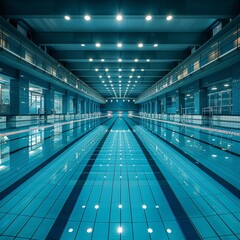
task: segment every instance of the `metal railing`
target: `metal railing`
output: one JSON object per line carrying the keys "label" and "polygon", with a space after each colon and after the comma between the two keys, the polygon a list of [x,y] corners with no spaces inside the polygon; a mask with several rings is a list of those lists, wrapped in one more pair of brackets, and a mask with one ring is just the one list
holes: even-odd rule
{"label": "metal railing", "polygon": [[220,114],[231,114],[232,112],[232,105],[224,105],[226,106],[222,105],[224,106],[211,106],[213,114],[215,115]]}
{"label": "metal railing", "polygon": [[195,108],[193,107],[184,107],[186,108],[181,108],[181,114],[183,115],[194,114],[195,112]]}
{"label": "metal railing", "polygon": [[[223,36],[214,41],[215,38],[211,39],[201,47],[192,55],[187,58],[180,64],[174,69],[164,77],[137,97],[135,103],[140,103],[146,101],[155,97],[163,90],[176,83],[183,80],[190,75],[202,69],[212,63],[218,60],[236,50],[240,48],[240,23],[234,26],[229,30],[223,34]],[[239,23],[240,15],[237,20]]]}
{"label": "metal railing", "polygon": [[1,21],[5,21],[0,17],[0,49],[4,50],[14,56],[18,58],[18,61],[23,61],[33,66],[44,73],[49,75],[49,77],[54,77],[58,81],[64,82],[64,83],[69,85],[77,90],[87,97],[89,97],[94,100],[100,103],[105,103],[106,101],[104,97],[103,97],[93,89],[85,83],[79,79],[68,70],[65,68],[54,59],[42,50],[29,40],[22,37],[17,36],[14,32],[15,28],[10,30],[2,25]]}

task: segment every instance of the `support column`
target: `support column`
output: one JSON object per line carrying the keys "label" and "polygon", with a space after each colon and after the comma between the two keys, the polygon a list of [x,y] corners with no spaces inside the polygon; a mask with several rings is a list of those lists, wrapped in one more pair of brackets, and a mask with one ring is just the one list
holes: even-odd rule
{"label": "support column", "polygon": [[10,84],[10,102],[11,100],[10,109],[10,114],[13,115],[24,115],[29,114],[29,79],[25,78],[21,73],[19,73],[17,78],[15,79],[11,79]]}
{"label": "support column", "polygon": [[88,110],[87,105],[88,105],[86,99],[84,99],[84,114],[86,114],[88,113],[87,110],[88,112],[87,108]]}
{"label": "support column", "polygon": [[208,107],[208,101],[207,88],[201,88],[199,91],[194,93],[194,108],[195,114],[202,114],[202,109],[206,107]]}
{"label": "support column", "polygon": [[163,104],[163,113],[166,114],[167,114],[167,107],[166,94],[165,95],[163,99],[162,98]]}
{"label": "support column", "polygon": [[80,114],[81,110],[81,102],[80,97],[78,94],[76,97],[76,114]]}
{"label": "support column", "polygon": [[146,106],[146,113],[148,116],[149,110],[149,105],[147,101]]}
{"label": "support column", "polygon": [[84,100],[82,99],[80,99],[80,114],[84,114]]}
{"label": "support column", "polygon": [[154,112],[155,114],[159,114],[159,104],[157,98],[155,101],[155,107]]}
{"label": "support column", "polygon": [[240,93],[239,95],[240,91],[240,79],[235,79],[232,84],[232,114],[235,115],[240,115]]}
{"label": "support column", "polygon": [[62,97],[62,102],[63,100],[62,105],[62,112],[63,114],[67,114],[68,112],[68,102],[67,104],[68,100],[67,91]]}
{"label": "support column", "polygon": [[54,91],[51,86],[52,85],[50,85],[48,90],[44,90],[45,102],[45,113],[49,115],[49,114],[53,114],[54,110]]}
{"label": "support column", "polygon": [[179,111],[180,107],[179,94],[179,89],[175,96],[176,100],[175,110],[175,114],[179,114],[181,112]]}
{"label": "support column", "polygon": [[73,103],[73,114],[76,114],[77,112],[77,97],[79,96],[75,95],[72,99]]}
{"label": "support column", "polygon": [[91,100],[88,100],[87,109],[89,115],[91,112]]}
{"label": "support column", "polygon": [[185,108],[185,94],[180,92],[180,89],[179,92],[179,106],[178,110],[179,114],[183,114],[183,113],[182,109]]}
{"label": "support column", "polygon": [[152,111],[152,102],[150,100],[149,105],[149,111],[151,117]]}
{"label": "support column", "polygon": [[161,110],[162,112],[161,107],[161,100],[159,99],[157,99],[157,114],[161,114]]}

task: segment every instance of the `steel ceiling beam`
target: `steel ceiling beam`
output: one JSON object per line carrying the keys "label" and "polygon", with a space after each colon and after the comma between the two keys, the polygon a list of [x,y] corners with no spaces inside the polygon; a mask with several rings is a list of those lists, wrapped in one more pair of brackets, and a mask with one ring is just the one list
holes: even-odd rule
{"label": "steel ceiling beam", "polygon": [[131,64],[127,63],[103,63],[102,65],[99,63],[90,64],[92,63],[70,62],[72,63],[69,62],[65,64],[65,67],[71,71],[82,71],[95,70],[93,69],[102,67],[102,69],[108,68],[113,70],[117,72],[120,67],[122,70],[122,72],[127,71],[132,68],[139,69],[144,69],[145,71],[164,70],[168,69],[172,69],[177,66],[176,62],[162,62],[156,63],[154,62],[136,63],[135,62]]}
{"label": "steel ceiling beam", "polygon": [[[89,58],[97,59],[99,60],[103,58],[109,61],[113,61],[117,62],[118,58],[125,59],[129,59],[130,61],[134,61],[134,59],[138,58],[140,62],[140,60],[146,61],[148,58],[152,60],[161,61],[159,60],[179,61],[187,57],[186,53],[182,51],[140,51],[142,52],[134,51],[79,51],[73,51],[69,50],[71,51],[58,51],[54,53],[55,60],[56,59],[60,61],[65,61],[80,62],[89,61]],[[104,63],[100,63],[98,65],[102,64]]]}
{"label": "steel ceiling beam", "polygon": [[[96,42],[100,42],[105,45],[107,44],[111,44],[116,47],[116,50],[118,50],[116,44],[121,41],[124,45],[128,44],[132,44],[137,45],[138,42],[143,42],[145,45],[150,44],[158,43],[159,44],[178,44],[199,45],[207,40],[207,35],[199,32],[157,32],[153,33],[145,32],[139,32],[129,33],[125,32],[117,33],[96,32],[98,33],[80,32],[36,32],[33,36],[36,43],[41,45],[64,44],[79,44],[83,43],[87,45],[91,44],[95,44]],[[84,48],[81,49],[84,50]]]}
{"label": "steel ceiling beam", "polygon": [[132,0],[131,1],[127,0],[116,1],[108,0],[104,1],[92,0],[85,1],[73,0],[69,1],[63,0],[44,0],[38,1],[20,0],[2,0],[0,7],[1,14],[6,16],[16,18],[33,17],[43,17],[47,18],[51,17],[61,17],[66,14],[73,16],[85,15],[87,13],[94,15],[114,15],[118,12],[121,12],[125,15],[145,15],[149,13],[153,15],[162,15],[164,16],[170,13],[176,16],[198,17],[198,16],[210,18],[212,17],[217,18],[225,18],[232,17],[240,12],[239,0],[193,0],[184,0],[178,1],[174,0],[162,1]]}

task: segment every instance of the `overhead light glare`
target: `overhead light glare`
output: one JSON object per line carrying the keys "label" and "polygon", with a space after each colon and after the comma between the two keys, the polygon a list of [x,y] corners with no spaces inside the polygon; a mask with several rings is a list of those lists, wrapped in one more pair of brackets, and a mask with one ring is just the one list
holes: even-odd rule
{"label": "overhead light glare", "polygon": [[90,15],[85,15],[84,18],[86,21],[90,21],[91,19]]}
{"label": "overhead light glare", "polygon": [[96,47],[98,48],[102,46],[101,45],[100,43],[96,43]]}
{"label": "overhead light glare", "polygon": [[138,43],[138,47],[141,48],[143,47],[143,43]]}
{"label": "overhead light glare", "polygon": [[123,17],[121,14],[118,14],[116,17],[117,22],[118,21],[122,21]]}
{"label": "overhead light glare", "polygon": [[88,228],[87,231],[87,233],[91,233],[93,231],[92,228]]}
{"label": "overhead light glare", "polygon": [[91,58],[89,58],[89,61],[92,62],[94,60]]}
{"label": "overhead light glare", "polygon": [[64,16],[65,20],[69,21],[70,19],[71,21],[71,17],[67,15]]}
{"label": "overhead light glare", "polygon": [[158,48],[158,44],[156,42],[153,46],[156,48],[157,46]]}
{"label": "overhead light glare", "polygon": [[119,57],[118,62],[122,62],[122,59],[120,58]]}
{"label": "overhead light glare", "polygon": [[138,59],[136,59],[133,61],[138,62]]}
{"label": "overhead light glare", "polygon": [[123,232],[123,228],[122,227],[118,227],[117,231],[118,233],[122,233]]}
{"label": "overhead light glare", "polygon": [[118,48],[122,48],[122,43],[118,43],[117,46]]}
{"label": "overhead light glare", "polygon": [[147,15],[145,19],[148,21],[151,21],[152,20],[152,16],[151,15]]}
{"label": "overhead light glare", "polygon": [[171,21],[173,18],[173,16],[172,15],[168,15],[166,18],[167,21]]}

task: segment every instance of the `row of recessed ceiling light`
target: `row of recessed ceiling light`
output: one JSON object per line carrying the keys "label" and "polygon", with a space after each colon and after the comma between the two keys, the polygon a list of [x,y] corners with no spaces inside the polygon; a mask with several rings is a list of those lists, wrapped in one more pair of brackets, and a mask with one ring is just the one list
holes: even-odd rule
{"label": "row of recessed ceiling light", "polygon": [[[130,82],[131,84],[130,80],[126,86],[125,85],[126,89],[127,91],[130,86]],[[111,83],[113,82],[109,82],[111,88],[112,87],[114,90],[114,84]],[[119,83],[118,88],[119,86],[120,91],[122,87],[125,87],[121,85],[123,84]],[[106,81],[102,81],[105,83],[103,83],[105,87],[108,87],[106,83],[104,82]],[[133,83],[132,88],[136,86],[136,84],[134,84]]]}
{"label": "row of recessed ceiling light", "polygon": [[[138,79],[142,77],[139,75],[134,77],[137,77]],[[109,75],[106,77],[110,79],[112,77]],[[120,75],[117,77],[121,79],[123,77]],[[133,76],[131,75],[129,75],[129,78],[133,78]],[[100,75],[99,78],[102,78],[102,75]]]}
{"label": "row of recessed ceiling light", "polygon": [[[142,69],[141,70],[139,69],[140,70],[137,69],[135,70],[134,68],[130,70],[133,71],[131,72],[138,71],[144,72],[146,70]],[[104,71],[109,72],[109,69],[107,68],[104,69],[106,70]],[[120,72],[122,72],[122,69],[120,68],[117,70]],[[98,72],[100,70],[97,68],[94,70]],[[100,78],[101,78],[101,77],[100,76]]]}
{"label": "row of recessed ceiling light", "polygon": [[[105,83],[104,79],[103,81],[102,79],[102,83]],[[111,79],[110,81],[109,79],[109,83],[112,83]],[[121,79],[120,81],[119,79],[119,83],[122,83]],[[136,79],[135,83],[139,82],[137,81]],[[128,83],[131,83],[131,81],[128,81]]]}
{"label": "row of recessed ceiling light", "polygon": [[[94,72],[95,71],[97,72],[102,69],[95,68]],[[135,68],[133,68],[131,69],[131,72],[135,72]],[[106,72],[109,72],[109,69],[108,68],[105,68],[105,70]],[[118,69],[119,72],[121,72],[122,71],[122,69]],[[141,69],[142,72],[144,71],[144,69]],[[103,70],[103,69],[102,70]]]}
{"label": "row of recessed ceiling light", "polygon": [[[123,20],[123,15],[119,14],[116,16],[116,20],[120,22],[121,21]],[[84,18],[85,21],[89,21],[91,20],[91,16],[89,15],[85,15]],[[147,15],[145,18],[146,21],[150,21],[152,20],[152,16],[151,15]],[[173,16],[171,15],[167,15],[166,18],[167,21],[171,21],[173,18]],[[64,17],[66,21],[67,19],[67,21],[71,20],[71,17],[69,15],[65,15]]]}
{"label": "row of recessed ceiling light", "polygon": [[[119,62],[123,62],[123,60],[124,59],[120,58],[116,60]],[[92,62],[95,60],[92,58],[87,59],[90,61],[88,62]],[[140,60],[138,59],[134,59],[134,62],[138,62]],[[146,59],[146,62],[150,62],[151,60],[150,59]],[[101,62],[104,62],[105,60],[106,59],[101,59]]]}
{"label": "row of recessed ceiling light", "polygon": [[[118,48],[122,48],[123,46],[124,45],[120,42],[116,44]],[[102,46],[101,43],[98,42],[94,45],[98,48],[100,48]],[[144,44],[143,43],[139,43],[137,44],[138,48],[143,48]],[[153,46],[153,47],[157,48],[158,47],[158,43],[154,43]],[[81,46],[84,47],[87,45],[83,43],[82,42]]]}

